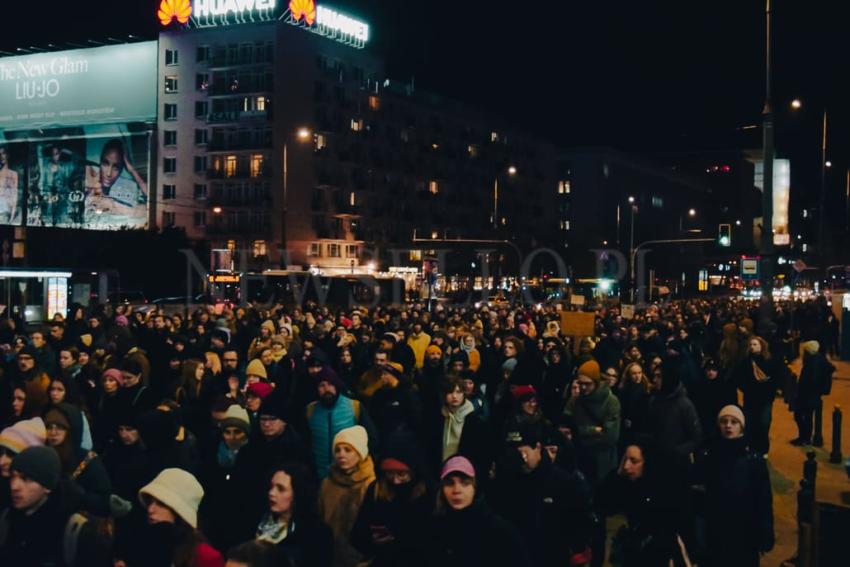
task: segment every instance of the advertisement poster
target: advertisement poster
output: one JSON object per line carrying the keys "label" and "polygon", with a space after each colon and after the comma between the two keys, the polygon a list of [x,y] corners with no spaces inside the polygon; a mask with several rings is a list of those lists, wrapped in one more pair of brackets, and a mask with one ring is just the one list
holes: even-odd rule
{"label": "advertisement poster", "polygon": [[0,144],[0,224],[22,225],[24,200],[26,200],[26,225],[36,227],[53,227],[110,230],[129,228],[143,228],[147,225],[148,208],[149,150],[150,136],[146,133],[132,134],[119,131],[107,136],[69,138]]}
{"label": "advertisement poster", "polygon": [[152,120],[156,114],[157,58],[157,41],[143,42],[74,50],[31,54],[0,58],[0,130],[44,129],[69,126]]}

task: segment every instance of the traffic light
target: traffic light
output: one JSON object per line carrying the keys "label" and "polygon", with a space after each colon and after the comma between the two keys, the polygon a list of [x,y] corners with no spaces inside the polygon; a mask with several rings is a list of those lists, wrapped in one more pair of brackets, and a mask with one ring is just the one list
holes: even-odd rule
{"label": "traffic light", "polygon": [[732,237],[731,224],[720,224],[718,228],[718,244],[723,247],[730,247],[731,245]]}

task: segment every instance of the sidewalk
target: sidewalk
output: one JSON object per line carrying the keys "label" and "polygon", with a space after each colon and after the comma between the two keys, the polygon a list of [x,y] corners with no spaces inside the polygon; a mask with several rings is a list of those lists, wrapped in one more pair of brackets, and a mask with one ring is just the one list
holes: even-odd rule
{"label": "sidewalk", "polygon": [[[824,446],[819,448],[793,446],[788,442],[797,437],[797,428],[791,413],[781,399],[777,399],[774,406],[769,463],[774,494],[774,507],[776,542],[775,549],[762,558],[762,567],[778,567],[784,561],[795,555],[797,546],[796,502],[797,492],[802,475],[807,451],[815,450],[818,465],[817,482],[817,501],[850,506],[850,483],[843,464],[830,464],[829,460],[832,444],[832,415],[834,406],[838,404],[844,413],[845,421],[850,419],[850,362],[831,360],[837,368],[831,395],[824,398],[824,424],[823,428]],[[844,460],[850,455],[850,420],[843,424],[842,453]],[[799,360],[791,367],[799,375]]]}

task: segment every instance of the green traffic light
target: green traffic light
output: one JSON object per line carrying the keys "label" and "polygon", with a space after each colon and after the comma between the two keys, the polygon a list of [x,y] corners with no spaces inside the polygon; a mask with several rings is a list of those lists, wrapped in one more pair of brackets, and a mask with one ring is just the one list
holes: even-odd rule
{"label": "green traffic light", "polygon": [[719,241],[720,245],[724,246],[725,247],[730,245],[730,240],[728,236],[722,236]]}

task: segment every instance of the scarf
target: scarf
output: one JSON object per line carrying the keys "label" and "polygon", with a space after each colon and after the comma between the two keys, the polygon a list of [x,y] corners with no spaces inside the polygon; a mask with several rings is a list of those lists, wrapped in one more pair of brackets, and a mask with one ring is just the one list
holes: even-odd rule
{"label": "scarf", "polygon": [[235,465],[235,461],[239,451],[239,449],[235,450],[231,450],[224,441],[221,441],[217,453],[217,463],[222,467],[226,469],[231,469]]}
{"label": "scarf", "polygon": [[[290,532],[288,523],[281,522],[279,518],[270,513],[266,513],[257,528],[256,535],[256,540],[265,541],[270,543],[276,545],[286,539]],[[291,529],[294,533],[294,522]]]}
{"label": "scarf", "polygon": [[474,406],[469,400],[465,400],[464,404],[454,411],[450,411],[445,405],[442,408],[442,414],[445,418],[443,431],[442,456],[443,461],[456,454],[458,450],[462,433],[465,417],[474,412]]}
{"label": "scarf", "polygon": [[761,383],[766,381],[770,379],[770,378],[759,366],[756,361],[757,360],[752,360],[753,374],[754,378],[757,383]]}

